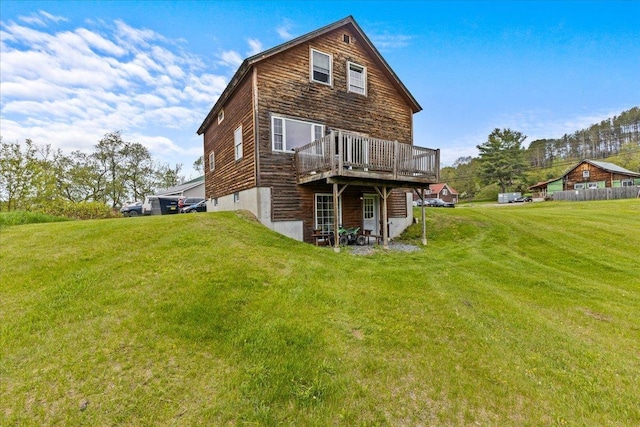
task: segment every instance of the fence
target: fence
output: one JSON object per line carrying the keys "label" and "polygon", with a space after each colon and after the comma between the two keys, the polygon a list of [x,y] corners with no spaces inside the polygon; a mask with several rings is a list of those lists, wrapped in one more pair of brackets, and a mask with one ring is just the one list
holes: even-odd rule
{"label": "fence", "polygon": [[555,191],[553,194],[553,200],[556,201],[560,200],[565,201],[584,201],[601,200],[624,199],[640,197],[640,186],[628,186],[626,187],[606,188],[563,191]]}

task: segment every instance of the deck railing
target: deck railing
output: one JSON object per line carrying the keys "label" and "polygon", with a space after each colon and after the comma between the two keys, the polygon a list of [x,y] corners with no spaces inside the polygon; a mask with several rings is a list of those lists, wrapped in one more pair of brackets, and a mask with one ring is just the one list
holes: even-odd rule
{"label": "deck railing", "polygon": [[298,178],[316,175],[348,176],[354,171],[358,173],[360,177],[367,173],[383,179],[437,182],[439,175],[439,150],[430,149],[399,142],[367,137],[343,131],[331,131],[328,135],[296,149],[296,159]]}

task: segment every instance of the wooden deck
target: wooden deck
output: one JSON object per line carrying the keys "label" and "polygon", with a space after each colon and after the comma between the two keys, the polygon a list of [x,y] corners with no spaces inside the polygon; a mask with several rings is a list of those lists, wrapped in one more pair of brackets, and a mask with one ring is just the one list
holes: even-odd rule
{"label": "wooden deck", "polygon": [[327,135],[295,150],[297,180],[299,184],[332,178],[343,178],[366,181],[387,182],[395,186],[426,185],[439,182],[439,170],[440,154],[439,150],[419,147],[406,143],[377,139],[342,131],[332,131]]}

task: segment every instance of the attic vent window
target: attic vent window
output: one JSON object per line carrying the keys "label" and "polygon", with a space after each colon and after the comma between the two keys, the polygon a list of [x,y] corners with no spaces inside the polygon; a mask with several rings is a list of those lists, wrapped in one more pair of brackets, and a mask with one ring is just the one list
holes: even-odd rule
{"label": "attic vent window", "polygon": [[350,36],[346,34],[344,34],[343,37],[343,41],[348,44],[350,43]]}
{"label": "attic vent window", "polygon": [[583,170],[583,174],[582,172],[583,178],[589,178],[590,176],[590,171],[588,170]]}
{"label": "attic vent window", "polygon": [[218,118],[217,119],[219,125],[224,119],[224,111],[225,110],[221,109],[218,114]]}

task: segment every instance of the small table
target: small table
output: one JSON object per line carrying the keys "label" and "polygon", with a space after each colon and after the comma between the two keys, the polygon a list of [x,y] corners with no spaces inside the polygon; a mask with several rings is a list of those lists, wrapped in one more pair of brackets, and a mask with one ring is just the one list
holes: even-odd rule
{"label": "small table", "polygon": [[321,230],[313,230],[312,235],[312,237],[316,246],[319,246],[321,241],[326,245],[329,244],[329,240],[330,234],[326,233]]}

